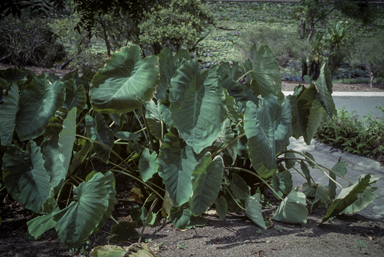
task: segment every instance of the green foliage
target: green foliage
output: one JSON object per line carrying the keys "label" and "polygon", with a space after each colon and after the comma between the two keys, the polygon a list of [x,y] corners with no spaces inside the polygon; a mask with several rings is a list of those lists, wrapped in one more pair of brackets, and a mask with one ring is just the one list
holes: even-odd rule
{"label": "green foliage", "polygon": [[215,25],[215,20],[211,12],[206,7],[201,4],[200,0],[192,0],[188,1],[182,0],[172,0],[163,6],[159,5],[154,7],[146,13],[142,22],[140,22],[139,27],[141,32],[140,39],[140,44],[144,46],[151,45],[153,54],[159,54],[164,45],[171,47],[176,50],[176,52],[180,50],[182,46],[186,46],[187,49],[191,48],[199,36],[209,25]]}
{"label": "green foliage", "polygon": [[242,39],[238,44],[238,49],[242,52],[244,60],[248,59],[253,55],[249,50],[255,42],[258,45],[267,45],[269,46],[279,65],[279,67],[285,67],[295,61],[307,56],[310,51],[310,45],[305,41],[300,40],[296,33],[291,33],[281,26],[277,27],[271,27],[267,25],[263,25],[254,29],[246,31],[240,38]]}
{"label": "green foliage", "polygon": [[47,25],[47,19],[36,18],[32,19],[25,19],[27,18],[18,19],[11,17],[9,17],[0,21],[0,46],[6,46],[4,53],[0,53],[0,59],[8,62],[16,66],[21,67],[28,65],[31,65],[51,68],[57,60],[58,62],[65,57],[65,53],[63,45],[55,41],[57,38],[52,31]]}
{"label": "green foliage", "polygon": [[[316,139],[319,141],[340,149],[356,154],[369,157],[373,156],[378,157],[384,155],[384,130],[383,132],[384,121],[379,119],[375,119],[370,115],[364,117],[366,118],[359,120],[357,115],[354,115],[354,112],[347,112],[344,108],[338,111],[338,115],[333,117],[332,119],[327,119],[323,125],[315,135]],[[375,107],[380,109],[384,112],[383,108]]]}
{"label": "green foliage", "polygon": [[[143,205],[132,208],[131,213],[134,223],[120,222],[111,228],[115,241],[125,241],[130,237],[138,238],[135,228],[139,223],[145,226],[155,223],[157,212],[169,218],[175,227],[182,229],[204,225],[205,221],[196,217],[216,203],[220,217],[225,217],[227,211],[241,209],[257,225],[265,229],[272,226],[270,218],[262,215],[261,195],[265,187],[269,187],[281,203],[272,219],[282,222],[304,224],[307,219],[306,197],[315,197],[313,210],[322,204],[329,208],[323,222],[339,214],[359,211],[376,198],[369,175],[343,189],[335,200],[335,174],[346,180],[346,163],[338,162],[331,170],[318,164],[310,154],[287,150],[293,130],[296,137],[305,136],[308,144],[319,125],[323,113],[335,114],[334,104],[331,96],[332,82],[327,64],[323,64],[318,82],[307,88],[301,85],[296,88],[294,96],[286,99],[280,90],[281,82],[277,63],[268,47],[263,45],[251,49],[253,59],[232,67],[226,64],[201,72],[197,61],[183,58],[185,51],[175,55],[167,47],[158,55],[141,58],[141,49],[137,46],[125,47],[113,54],[105,66],[95,74],[86,69],[80,78],[74,71],[61,79],[45,75],[35,76],[31,73],[10,69],[0,73],[1,84],[5,91],[5,100],[0,106],[0,117],[5,117],[1,124],[2,156],[2,179],[9,194],[26,207],[41,215],[27,223],[34,238],[54,227],[61,240],[70,247],[76,248],[94,232],[102,227],[110,216],[116,203],[115,174],[121,173],[138,182],[141,187],[132,189],[132,194],[145,201]],[[302,174],[307,180],[304,192],[298,192],[298,186],[294,189],[291,172],[282,166],[283,161],[288,169],[300,161]],[[309,167],[331,172],[329,185],[324,186],[312,182]],[[99,173],[99,165],[92,164],[97,160],[106,163],[105,170]],[[27,122],[31,132],[26,133],[19,125]],[[156,93],[162,75],[162,95]],[[161,210],[153,211],[159,201],[163,200]],[[97,170],[86,169],[88,163]],[[244,84],[237,83],[245,77]]]}
{"label": "green foliage", "polygon": [[351,64],[354,66],[363,66],[368,72],[372,72],[376,76],[384,77],[384,61],[382,57],[384,54],[384,50],[382,46],[382,43],[384,39],[384,36],[381,35],[376,37],[370,38],[354,38],[355,42],[351,48],[349,53],[351,57]]}

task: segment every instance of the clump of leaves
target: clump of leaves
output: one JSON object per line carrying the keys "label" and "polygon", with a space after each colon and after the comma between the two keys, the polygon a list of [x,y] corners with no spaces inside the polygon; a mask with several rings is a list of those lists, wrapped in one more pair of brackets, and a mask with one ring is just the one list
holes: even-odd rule
{"label": "clump of leaves", "polygon": [[[370,113],[361,120],[359,120],[357,115],[353,112],[349,112],[344,108],[338,111],[338,115],[326,120],[326,121],[320,130],[316,133],[315,137],[321,142],[352,153],[364,156],[377,158],[384,155],[384,132],[382,128],[384,127],[384,121],[379,119],[374,119]],[[375,107],[381,110],[384,112],[384,109],[380,107]]]}
{"label": "clump of leaves", "polygon": [[358,248],[360,252],[361,253],[362,253],[362,249],[367,247],[368,246],[364,243],[363,243],[361,239],[358,239],[357,242],[357,244],[352,247],[354,248]]}

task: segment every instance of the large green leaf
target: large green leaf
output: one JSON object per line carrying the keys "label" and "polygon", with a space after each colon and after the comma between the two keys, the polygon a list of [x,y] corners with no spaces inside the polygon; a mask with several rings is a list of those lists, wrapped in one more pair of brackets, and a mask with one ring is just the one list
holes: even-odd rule
{"label": "large green leaf", "polygon": [[262,97],[266,97],[270,94],[277,96],[281,89],[281,82],[279,68],[278,64],[271,50],[267,45],[262,45],[256,52],[256,45],[255,43],[251,50],[253,57],[253,71],[250,75],[255,84],[251,85],[254,87],[259,91]]}
{"label": "large green leaf", "polygon": [[192,174],[193,193],[192,197],[189,202],[190,204],[191,210],[194,215],[199,215],[206,211],[214,202],[217,197],[221,187],[221,185],[224,167],[222,158],[219,156],[215,157],[212,161],[210,153],[206,153],[204,157],[200,159],[195,168]]}
{"label": "large green leaf", "polygon": [[257,166],[257,164],[262,163],[267,169],[271,170],[278,167],[275,159],[277,154],[282,151],[289,143],[289,138],[291,134],[291,109],[288,99],[285,99],[282,105],[279,104],[276,96],[270,95],[267,97],[260,100],[258,108],[253,102],[248,101],[244,117],[244,129],[248,139],[249,153],[253,166]]}
{"label": "large green leaf", "polygon": [[261,194],[257,193],[253,196],[248,196],[245,203],[246,213],[247,217],[253,222],[260,227],[267,230],[266,225],[264,219],[262,215],[262,206],[260,203],[260,195]]}
{"label": "large green leaf", "polygon": [[273,216],[274,220],[286,223],[297,224],[306,224],[307,220],[308,211],[306,207],[306,196],[302,193],[297,191],[298,187],[295,190],[288,194],[286,198],[283,200]]}
{"label": "large green leaf", "polygon": [[22,92],[20,98],[20,109],[16,116],[16,131],[21,141],[32,139],[42,135],[50,119],[58,109],[64,102],[65,95],[64,91],[63,82],[57,81],[51,85],[46,74],[42,74],[32,79],[31,83],[27,85],[25,89]]}
{"label": "large green leaf", "polygon": [[151,100],[151,101],[146,104],[146,110],[145,115],[148,125],[149,129],[151,133],[156,139],[161,140],[162,140],[163,130],[163,120],[160,112],[160,108],[156,105],[154,101]]}
{"label": "large green leaf", "polygon": [[[70,162],[72,157],[72,152],[74,143],[76,138],[75,139],[76,131],[76,113],[77,109],[76,108],[72,108],[72,109],[67,115],[63,123],[63,128],[59,135],[59,140],[58,142],[59,146],[58,150],[60,159],[63,163],[65,172],[67,172],[69,167]],[[65,173],[64,178],[66,175]]]}
{"label": "large green leaf", "polygon": [[77,85],[75,81],[76,80],[71,79],[67,81],[66,81],[64,85],[66,90],[65,91],[65,99],[64,106],[67,110],[71,110],[74,107],[78,108],[77,109],[77,113],[80,114],[84,108],[85,107],[87,98],[85,89],[84,89],[83,85]]}
{"label": "large green leaf", "polygon": [[90,93],[91,104],[96,111],[104,111],[112,113],[122,113],[129,112],[137,108],[140,108],[141,104],[137,97],[142,101],[149,101],[152,97],[159,79],[159,70],[157,57],[154,55],[141,59],[141,52],[139,47],[135,45],[128,47],[123,47],[119,52],[113,53],[111,57],[103,68],[99,70],[93,78],[91,84]]}
{"label": "large green leaf", "polygon": [[171,81],[171,79],[174,75],[177,69],[186,61],[191,59],[189,53],[184,48],[178,52],[173,56],[172,52],[169,47],[164,47],[158,56],[159,60],[160,76],[160,80],[156,89],[156,98],[161,101],[168,96],[168,91]]}
{"label": "large green leaf", "polygon": [[42,211],[42,204],[48,197],[50,190],[49,182],[50,178],[44,167],[44,161],[40,149],[33,140],[27,144],[27,150],[24,152],[14,146],[9,146],[3,157],[3,178],[4,184],[9,194],[26,208],[38,213]]}
{"label": "large green leaf", "polygon": [[164,143],[162,144],[158,158],[159,168],[158,172],[164,183],[171,199],[175,207],[179,206],[188,201],[192,194],[192,184],[191,179],[192,173],[198,161],[204,154],[196,155],[190,146],[186,145],[184,141],[179,138],[177,130],[173,128],[164,136]]}
{"label": "large green leaf", "polygon": [[[112,148],[114,141],[114,135],[112,129],[109,127],[102,114],[95,112],[95,121],[91,116],[87,115],[85,119],[86,123],[86,132],[88,137],[101,143],[105,145],[110,148]],[[99,144],[93,142],[93,148],[98,156],[103,162],[108,163],[110,155],[110,150]]]}
{"label": "large green leaf", "polygon": [[236,65],[235,65],[231,68],[228,63],[222,63],[218,69],[218,73],[220,77],[219,82],[222,86],[222,87],[226,89],[229,95],[233,97],[236,101],[237,102],[245,102],[247,101],[247,97],[243,89],[243,85],[239,83],[234,80],[237,79],[238,75],[238,71],[236,69]]}
{"label": "large green leaf", "polygon": [[322,66],[320,71],[320,75],[317,81],[317,86],[322,103],[325,109],[330,116],[335,115],[337,115],[337,113],[334,102],[331,95],[332,93],[332,75],[328,67],[328,63],[324,62]]}
{"label": "large green leaf", "polygon": [[[332,202],[328,209],[326,214],[323,218],[320,224],[321,224],[327,221],[328,219],[341,213],[348,207],[354,203],[355,201],[359,199],[359,194],[362,194],[370,184],[376,182],[377,179],[371,181],[371,176],[369,175],[365,175],[364,178],[360,178],[358,182],[346,188],[343,188],[336,199],[332,201]],[[369,201],[367,201],[368,205]]]}
{"label": "large green leaf", "polygon": [[225,116],[225,110],[224,103],[225,99],[222,87],[218,84],[217,68],[210,69],[208,72],[201,74],[198,62],[195,60],[191,60],[182,65],[177,71],[171,82],[170,95],[170,110],[172,114],[172,118],[174,125],[179,131],[182,138],[193,148],[196,153],[200,153],[205,147],[210,146],[215,139],[219,136]]}
{"label": "large green leaf", "polygon": [[140,175],[145,183],[147,181],[158,171],[159,165],[157,161],[157,154],[154,150],[151,155],[148,148],[146,148],[142,153],[139,161],[139,165],[138,166]]}
{"label": "large green leaf", "polygon": [[[44,139],[40,147],[43,154],[44,166],[46,170],[50,177],[50,181],[49,183],[51,187],[58,191],[65,179],[67,172],[68,171],[64,168],[64,164],[60,157],[59,148],[59,134],[62,130],[62,126],[58,124],[49,124],[46,128]],[[71,153],[69,153],[69,160],[71,157]],[[73,147],[73,141],[71,145]]]}
{"label": "large green leaf", "polygon": [[322,121],[323,109],[320,103],[316,98],[317,90],[313,84],[307,89],[301,85],[296,88],[294,94],[288,97],[291,105],[292,123],[292,132],[293,136],[297,139],[302,136],[304,137],[304,141],[308,144],[310,144],[311,140],[316,132]]}
{"label": "large green leaf", "polygon": [[330,193],[327,187],[321,186],[323,185],[318,185],[316,189],[316,192],[314,201],[312,203],[311,208],[311,212],[312,212],[321,204],[327,205],[331,202]]}
{"label": "large green leaf", "polygon": [[249,197],[250,193],[248,186],[246,182],[242,177],[237,174],[233,173],[232,176],[232,178],[230,182],[230,188],[233,193],[234,197],[238,199],[246,199]]}
{"label": "large green leaf", "polygon": [[[13,134],[16,124],[16,114],[19,109],[19,96],[17,84],[13,82],[7,95],[4,100],[4,101],[0,106],[0,140],[2,146],[6,146],[11,145],[13,138]],[[2,89],[0,94],[2,97]]]}
{"label": "large green leaf", "polygon": [[0,78],[12,83],[13,82],[17,82],[25,78],[27,75],[26,71],[14,68],[9,68],[5,70],[0,70]]}
{"label": "large green leaf", "polygon": [[53,214],[53,218],[56,223],[55,228],[60,239],[69,247],[74,247],[86,239],[98,226],[109,205],[108,199],[109,199],[107,187],[105,185],[105,178],[102,173],[97,173],[87,182],[81,183],[78,187],[73,190],[74,196],[74,201],[68,207]]}

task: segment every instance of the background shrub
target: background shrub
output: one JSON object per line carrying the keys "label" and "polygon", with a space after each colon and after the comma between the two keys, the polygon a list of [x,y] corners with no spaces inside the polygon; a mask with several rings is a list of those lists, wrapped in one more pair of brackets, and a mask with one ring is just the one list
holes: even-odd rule
{"label": "background shrub", "polygon": [[153,54],[159,54],[163,46],[168,46],[175,51],[179,51],[183,45],[188,49],[191,48],[201,34],[210,25],[215,25],[215,19],[213,14],[208,7],[201,4],[200,0],[191,0],[187,1],[183,0],[172,0],[163,6],[159,5],[146,14],[145,19],[139,24],[140,32],[140,45],[145,47],[150,46]]}
{"label": "background shrub", "polygon": [[56,41],[57,37],[47,25],[47,19],[41,19],[37,18],[33,19],[16,19],[12,17],[7,17],[9,18],[0,21],[0,45],[4,46],[2,56],[0,56],[0,60],[14,65],[18,67],[22,67],[27,65],[31,65],[43,67],[53,67],[55,62],[64,58],[66,54],[63,45],[57,42]]}
{"label": "background shrub", "polygon": [[[383,157],[384,153],[384,120],[376,119],[372,118],[370,114],[366,116],[361,120],[359,120],[357,115],[352,112],[347,112],[344,108],[338,111],[338,115],[333,117],[332,119],[328,118],[320,130],[316,133],[315,137],[318,141],[343,150],[356,154],[369,157]],[[376,107],[377,108],[384,112],[384,108]]]}
{"label": "background shrub", "polygon": [[240,42],[238,45],[239,49],[242,54],[242,58],[239,62],[252,57],[250,50],[254,42],[259,46],[262,44],[268,45],[272,51],[280,67],[286,67],[288,63],[295,60],[299,60],[306,57],[310,52],[310,44],[305,41],[301,40],[297,35],[297,33],[291,33],[285,29],[278,27],[262,26],[254,30],[250,30],[245,33],[242,37]]}

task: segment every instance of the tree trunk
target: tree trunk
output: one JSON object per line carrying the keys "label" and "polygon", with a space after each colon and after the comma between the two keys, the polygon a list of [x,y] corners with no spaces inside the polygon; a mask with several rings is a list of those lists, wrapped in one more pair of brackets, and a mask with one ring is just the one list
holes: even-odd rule
{"label": "tree trunk", "polygon": [[374,75],[373,72],[370,72],[370,88],[374,87],[373,86]]}
{"label": "tree trunk", "polygon": [[[308,75],[308,69],[306,59],[306,57],[303,57],[301,60],[302,66],[301,64],[302,68],[302,80],[304,80],[304,76],[307,75]],[[301,27],[300,25],[301,29],[300,37],[303,41],[305,37],[305,26],[306,24],[304,19],[302,19],[301,22]]]}
{"label": "tree trunk", "polygon": [[103,29],[104,39],[107,49],[107,54],[110,58],[111,54],[111,47],[110,42],[109,42],[107,33],[106,28],[104,21],[100,20],[99,22],[102,26]]}

